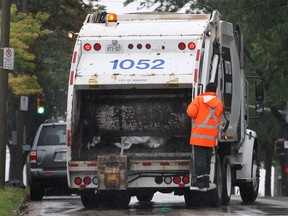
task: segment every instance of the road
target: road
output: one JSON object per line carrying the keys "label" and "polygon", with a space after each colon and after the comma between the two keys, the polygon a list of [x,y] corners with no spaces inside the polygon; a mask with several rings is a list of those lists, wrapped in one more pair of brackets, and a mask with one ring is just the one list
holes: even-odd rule
{"label": "road", "polygon": [[64,197],[48,196],[44,197],[43,201],[35,202],[28,202],[25,210],[20,216],[47,216],[51,215],[64,216],[72,215],[83,216],[87,216],[91,215],[96,216],[114,216],[125,215],[134,216],[138,215],[161,216],[167,215],[170,216],[189,216],[193,215],[214,216],[223,215],[227,216],[231,215],[235,216],[239,215],[243,216],[264,215],[288,215],[288,197],[274,197],[266,198],[262,197],[258,198],[254,204],[250,205],[244,205],[242,202],[240,197],[234,195],[229,206],[222,206],[219,208],[215,208],[202,206],[198,208],[190,208],[186,207],[183,196],[175,196],[171,194],[166,194],[156,193],[151,203],[149,204],[140,204],[135,197],[132,197],[129,207],[126,209],[116,209],[112,207],[105,207],[94,209],[87,209],[83,207],[79,196],[68,196]]}

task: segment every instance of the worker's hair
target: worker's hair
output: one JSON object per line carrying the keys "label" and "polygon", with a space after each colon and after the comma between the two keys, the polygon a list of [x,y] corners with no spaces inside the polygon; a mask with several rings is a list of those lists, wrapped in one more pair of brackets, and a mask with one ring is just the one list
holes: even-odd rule
{"label": "worker's hair", "polygon": [[217,88],[215,83],[211,82],[206,85],[206,90],[204,91],[209,92],[216,92],[216,88]]}

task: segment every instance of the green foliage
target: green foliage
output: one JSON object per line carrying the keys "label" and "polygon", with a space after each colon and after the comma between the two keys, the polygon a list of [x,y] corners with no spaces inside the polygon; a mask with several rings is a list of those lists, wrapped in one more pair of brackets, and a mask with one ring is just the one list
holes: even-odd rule
{"label": "green foliage", "polygon": [[29,48],[36,38],[43,35],[51,33],[51,31],[47,30],[41,30],[41,26],[44,21],[48,18],[48,15],[44,13],[38,13],[33,18],[31,14],[25,14],[17,11],[15,5],[12,5],[11,9],[10,28],[10,46],[14,48],[15,52],[15,60],[14,73],[21,73],[25,72],[32,73],[35,68],[35,62],[33,62],[35,58],[35,54],[33,54]]}
{"label": "green foliage", "polygon": [[24,200],[27,196],[28,194],[27,190],[16,188],[7,187],[3,189],[0,189],[0,195],[1,193],[0,200],[0,215],[3,216],[14,216],[19,215],[19,208]]}
{"label": "green foliage", "polygon": [[73,49],[75,41],[67,39],[67,32],[70,31],[78,32],[80,29],[88,13],[92,12],[91,6],[87,6],[78,0],[52,0],[48,1],[42,0],[31,0],[29,3],[29,10],[32,14],[36,14],[42,11],[48,14],[48,19],[43,23],[42,28],[45,29],[50,29],[54,34],[44,35],[37,38],[30,47],[30,48],[36,56],[35,61],[37,66],[36,66],[34,74],[37,75],[40,84],[45,94],[45,100],[47,104],[45,114],[47,118],[56,117],[65,117],[66,107],[66,94],[68,87],[69,72]]}
{"label": "green foliage", "polygon": [[16,76],[15,77],[11,74],[9,74],[9,87],[11,91],[13,94],[18,96],[23,95],[35,95],[39,93],[40,91],[40,86],[37,81],[37,77],[35,75],[31,76],[27,75],[28,74]]}

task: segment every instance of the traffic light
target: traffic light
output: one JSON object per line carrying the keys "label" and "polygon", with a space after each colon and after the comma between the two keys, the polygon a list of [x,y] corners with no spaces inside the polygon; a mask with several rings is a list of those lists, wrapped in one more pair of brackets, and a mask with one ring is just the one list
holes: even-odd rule
{"label": "traffic light", "polygon": [[44,94],[39,94],[37,97],[37,113],[40,114],[44,114],[45,110],[44,103],[45,102],[44,98]]}

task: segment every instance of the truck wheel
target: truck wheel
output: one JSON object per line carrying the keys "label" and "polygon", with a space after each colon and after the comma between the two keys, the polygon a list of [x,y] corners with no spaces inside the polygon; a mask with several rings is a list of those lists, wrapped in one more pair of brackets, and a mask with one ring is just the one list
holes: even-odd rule
{"label": "truck wheel", "polygon": [[112,199],[114,203],[115,206],[119,208],[126,208],[129,204],[131,199],[131,195],[126,191],[116,191],[112,193],[111,194],[110,200],[111,199]]}
{"label": "truck wheel", "polygon": [[224,158],[222,169],[222,175],[223,183],[222,188],[223,186],[222,195],[222,202],[221,204],[225,206],[229,205],[231,197],[232,189],[232,173],[230,161],[228,157],[226,155]]}
{"label": "truck wheel", "polygon": [[146,192],[148,193],[143,192],[138,194],[137,193],[136,197],[139,202],[151,202],[152,198],[153,200],[154,192]]}
{"label": "truck wheel", "polygon": [[82,190],[80,191],[80,195],[83,206],[87,208],[98,207],[99,204],[101,199],[100,198],[98,191],[94,189],[85,189],[87,190]]}
{"label": "truck wheel", "polygon": [[33,201],[38,201],[42,200],[45,193],[45,189],[40,185],[32,185],[31,183],[30,190],[30,200]]}
{"label": "truck wheel", "polygon": [[187,191],[184,193],[184,197],[186,205],[190,207],[199,207],[200,205],[201,197],[201,193],[198,191]]}
{"label": "truck wheel", "polygon": [[259,189],[259,185],[260,179],[259,181],[260,175],[260,165],[258,155],[256,151],[253,151],[252,166],[252,182],[244,183],[246,184],[241,184],[239,188],[240,188],[240,195],[242,199],[243,202],[249,203],[253,203],[256,199],[258,194]]}
{"label": "truck wheel", "polygon": [[208,199],[209,204],[214,207],[219,207],[222,201],[222,173],[221,164],[219,156],[216,156],[216,163],[215,168],[216,168],[215,172],[214,181],[213,181],[216,185],[217,186],[215,189],[211,190],[208,191],[206,195]]}

